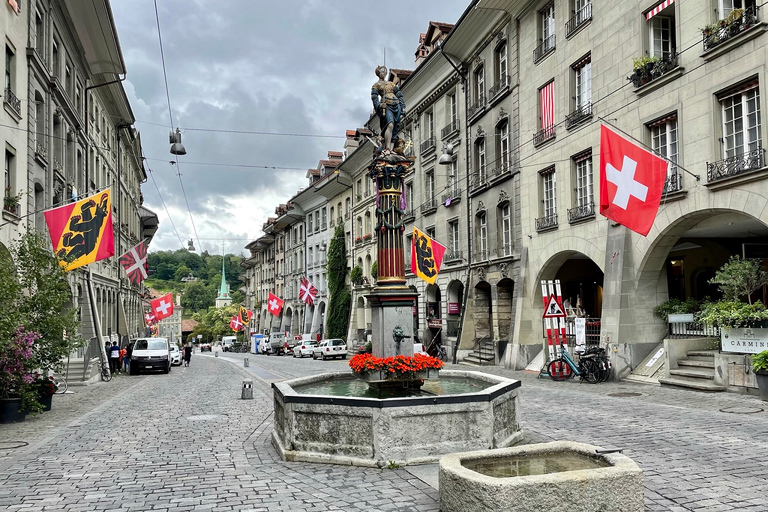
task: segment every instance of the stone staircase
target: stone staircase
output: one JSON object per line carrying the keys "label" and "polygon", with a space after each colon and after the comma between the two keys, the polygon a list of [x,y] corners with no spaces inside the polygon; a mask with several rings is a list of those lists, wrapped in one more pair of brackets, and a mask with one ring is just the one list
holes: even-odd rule
{"label": "stone staircase", "polygon": [[472,366],[489,366],[495,364],[495,344],[493,340],[488,338],[482,338],[478,343],[477,347],[466,357],[459,363],[462,364]]}
{"label": "stone staircase", "polygon": [[717,350],[695,350],[686,352],[687,358],[678,360],[678,369],[669,369],[670,377],[661,377],[658,379],[660,384],[682,387],[703,391],[708,391],[712,392],[721,391],[725,391],[726,387],[715,383],[715,365],[714,360]]}

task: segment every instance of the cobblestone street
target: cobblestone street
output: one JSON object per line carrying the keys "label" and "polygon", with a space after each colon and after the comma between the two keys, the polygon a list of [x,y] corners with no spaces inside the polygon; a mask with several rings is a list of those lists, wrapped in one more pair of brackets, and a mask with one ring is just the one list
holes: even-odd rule
{"label": "cobblestone street", "polygon": [[[271,382],[315,373],[345,370],[347,361],[318,361],[249,355],[250,367],[243,368],[244,353],[216,356],[194,354],[190,368],[177,367],[168,375],[116,376],[112,382],[71,388],[75,393],[54,396],[53,410],[18,423],[0,426],[0,508],[11,510],[62,511],[154,510],[167,511],[307,511],[338,510],[439,511],[436,464],[383,470],[316,464],[281,462],[270,442],[272,423]],[[522,380],[521,415],[528,442],[566,439],[621,449],[644,469],[646,508],[652,511],[765,511],[765,476],[768,471],[768,406],[755,397],[732,394],[708,394],[631,383],[583,384],[576,382],[556,383],[529,373],[490,368],[490,372]],[[241,400],[241,385],[244,378],[254,379],[254,400]]]}

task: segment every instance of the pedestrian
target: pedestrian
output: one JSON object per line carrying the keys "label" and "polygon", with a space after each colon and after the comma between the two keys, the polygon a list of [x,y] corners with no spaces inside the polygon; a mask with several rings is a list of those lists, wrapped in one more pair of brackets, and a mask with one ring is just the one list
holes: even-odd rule
{"label": "pedestrian", "polygon": [[110,371],[114,374],[119,373],[120,367],[120,349],[117,343],[117,341],[113,341],[109,351]]}
{"label": "pedestrian", "polygon": [[132,355],[134,345],[135,341],[130,341],[127,345],[125,349],[126,353],[124,360],[123,360],[125,371],[128,372],[130,371],[130,363]]}
{"label": "pedestrian", "polygon": [[128,366],[127,351],[127,347],[123,347],[120,351],[120,366],[122,370],[122,371],[126,372],[128,371],[127,364]]}
{"label": "pedestrian", "polygon": [[186,342],[184,348],[183,346],[184,367],[188,367],[190,363],[192,352],[192,347],[191,347],[189,342]]}

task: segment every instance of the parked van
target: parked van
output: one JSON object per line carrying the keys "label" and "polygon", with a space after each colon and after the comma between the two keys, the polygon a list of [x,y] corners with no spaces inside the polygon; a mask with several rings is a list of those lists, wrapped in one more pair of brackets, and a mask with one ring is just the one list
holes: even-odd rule
{"label": "parked van", "polygon": [[160,370],[164,373],[169,373],[171,369],[171,365],[170,346],[167,338],[138,338],[135,340],[130,365],[130,374],[135,375],[144,370]]}
{"label": "parked van", "polygon": [[270,352],[277,355],[282,355],[285,351],[286,341],[284,333],[275,332],[270,334],[269,338]]}
{"label": "parked van", "polygon": [[221,343],[222,351],[225,352],[232,351],[233,344],[237,341],[237,337],[235,336],[224,336],[222,339]]}

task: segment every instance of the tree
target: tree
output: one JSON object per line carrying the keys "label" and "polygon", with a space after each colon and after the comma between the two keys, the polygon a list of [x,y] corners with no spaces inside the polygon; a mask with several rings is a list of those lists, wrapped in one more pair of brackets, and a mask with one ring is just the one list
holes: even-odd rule
{"label": "tree", "polygon": [[204,311],[215,304],[216,292],[214,289],[208,286],[204,282],[198,281],[191,281],[186,284],[184,293],[181,297],[181,305],[192,313],[200,311]]}
{"label": "tree", "polygon": [[742,259],[738,256],[732,256],[716,273],[714,278],[710,279],[709,283],[719,285],[719,289],[723,294],[724,299],[736,301],[741,297],[746,296],[748,303],[752,304],[751,294],[757,290],[768,284],[768,273],[763,269],[761,261],[757,259]]}
{"label": "tree", "polygon": [[347,262],[343,224],[337,224],[328,251],[327,270],[330,299],[326,322],[327,326],[327,338],[346,338],[349,320],[351,301],[351,296],[346,286]]}

